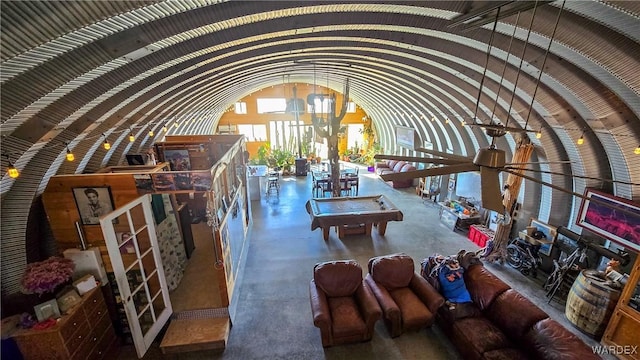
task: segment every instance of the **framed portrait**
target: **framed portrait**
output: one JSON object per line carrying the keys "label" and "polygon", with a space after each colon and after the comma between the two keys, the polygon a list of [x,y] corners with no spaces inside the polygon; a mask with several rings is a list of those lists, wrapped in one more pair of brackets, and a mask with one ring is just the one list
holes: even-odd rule
{"label": "framed portrait", "polygon": [[601,192],[588,188],[585,192],[586,199],[583,199],[578,217],[576,222],[579,226],[635,252],[640,252],[640,204],[635,203],[630,200]]}
{"label": "framed portrait", "polygon": [[[103,187],[80,187],[72,189],[74,197],[82,225],[99,225],[99,221],[100,217],[113,211],[115,207],[110,187],[107,186]],[[114,219],[114,223],[116,223],[117,219]]]}
{"label": "framed portrait", "polygon": [[549,241],[549,243],[542,243],[540,248],[538,252],[545,255],[550,257],[552,248],[557,236],[557,228],[553,226],[547,224],[536,219],[531,219],[530,226],[537,228],[535,231],[541,231],[545,236],[545,240]]}
{"label": "framed portrait", "polygon": [[59,308],[56,299],[53,299],[34,306],[34,310],[37,318],[39,322],[41,322],[51,318],[57,319],[61,316]]}
{"label": "framed portrait", "polygon": [[80,296],[77,291],[73,287],[69,286],[64,289],[57,297],[57,302],[60,312],[64,313],[66,314],[69,310],[82,301]]}

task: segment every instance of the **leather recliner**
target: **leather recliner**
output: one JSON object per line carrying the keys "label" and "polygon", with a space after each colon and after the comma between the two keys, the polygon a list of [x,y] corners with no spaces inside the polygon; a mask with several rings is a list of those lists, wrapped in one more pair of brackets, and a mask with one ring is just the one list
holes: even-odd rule
{"label": "leather recliner", "polygon": [[368,273],[365,278],[365,282],[371,289],[381,307],[384,321],[392,338],[396,337],[407,331],[414,331],[431,326],[434,322],[437,311],[445,302],[444,298],[422,277],[415,271],[413,259],[404,253],[399,253],[371,258],[368,263]]}
{"label": "leather recliner", "polygon": [[315,264],[313,271],[313,278],[310,283],[309,292],[314,325],[320,329],[323,348],[340,344],[368,341],[373,337],[375,322],[381,318],[381,310],[372,292],[364,282],[361,266],[355,260],[343,260]]}

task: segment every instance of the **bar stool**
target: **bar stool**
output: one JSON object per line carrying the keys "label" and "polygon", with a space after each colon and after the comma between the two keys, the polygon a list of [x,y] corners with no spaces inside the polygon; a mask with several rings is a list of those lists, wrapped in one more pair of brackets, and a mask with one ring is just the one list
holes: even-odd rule
{"label": "bar stool", "polygon": [[266,195],[268,196],[273,193],[275,192],[275,194],[279,196],[279,173],[277,172],[269,172],[267,178]]}

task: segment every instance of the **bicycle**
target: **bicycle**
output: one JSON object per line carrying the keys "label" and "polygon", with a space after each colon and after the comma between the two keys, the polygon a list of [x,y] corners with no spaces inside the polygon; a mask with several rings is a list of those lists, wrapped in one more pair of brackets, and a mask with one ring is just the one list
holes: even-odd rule
{"label": "bicycle", "polygon": [[[577,271],[581,270],[579,265],[586,262],[587,256],[586,251],[588,246],[581,246],[578,242],[578,247],[569,255],[563,259],[557,260],[553,259],[554,268],[542,287],[546,290],[546,295],[549,299],[548,302],[549,304],[561,286],[567,275],[570,270]],[[575,264],[577,260],[578,264]]]}

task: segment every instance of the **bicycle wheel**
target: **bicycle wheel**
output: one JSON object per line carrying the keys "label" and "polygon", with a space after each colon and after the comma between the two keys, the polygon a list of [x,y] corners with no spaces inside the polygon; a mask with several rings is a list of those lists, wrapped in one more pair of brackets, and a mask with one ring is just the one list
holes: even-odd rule
{"label": "bicycle wheel", "polygon": [[508,264],[516,269],[520,269],[522,266],[522,259],[521,257],[522,255],[516,245],[511,244],[507,246],[507,260]]}

